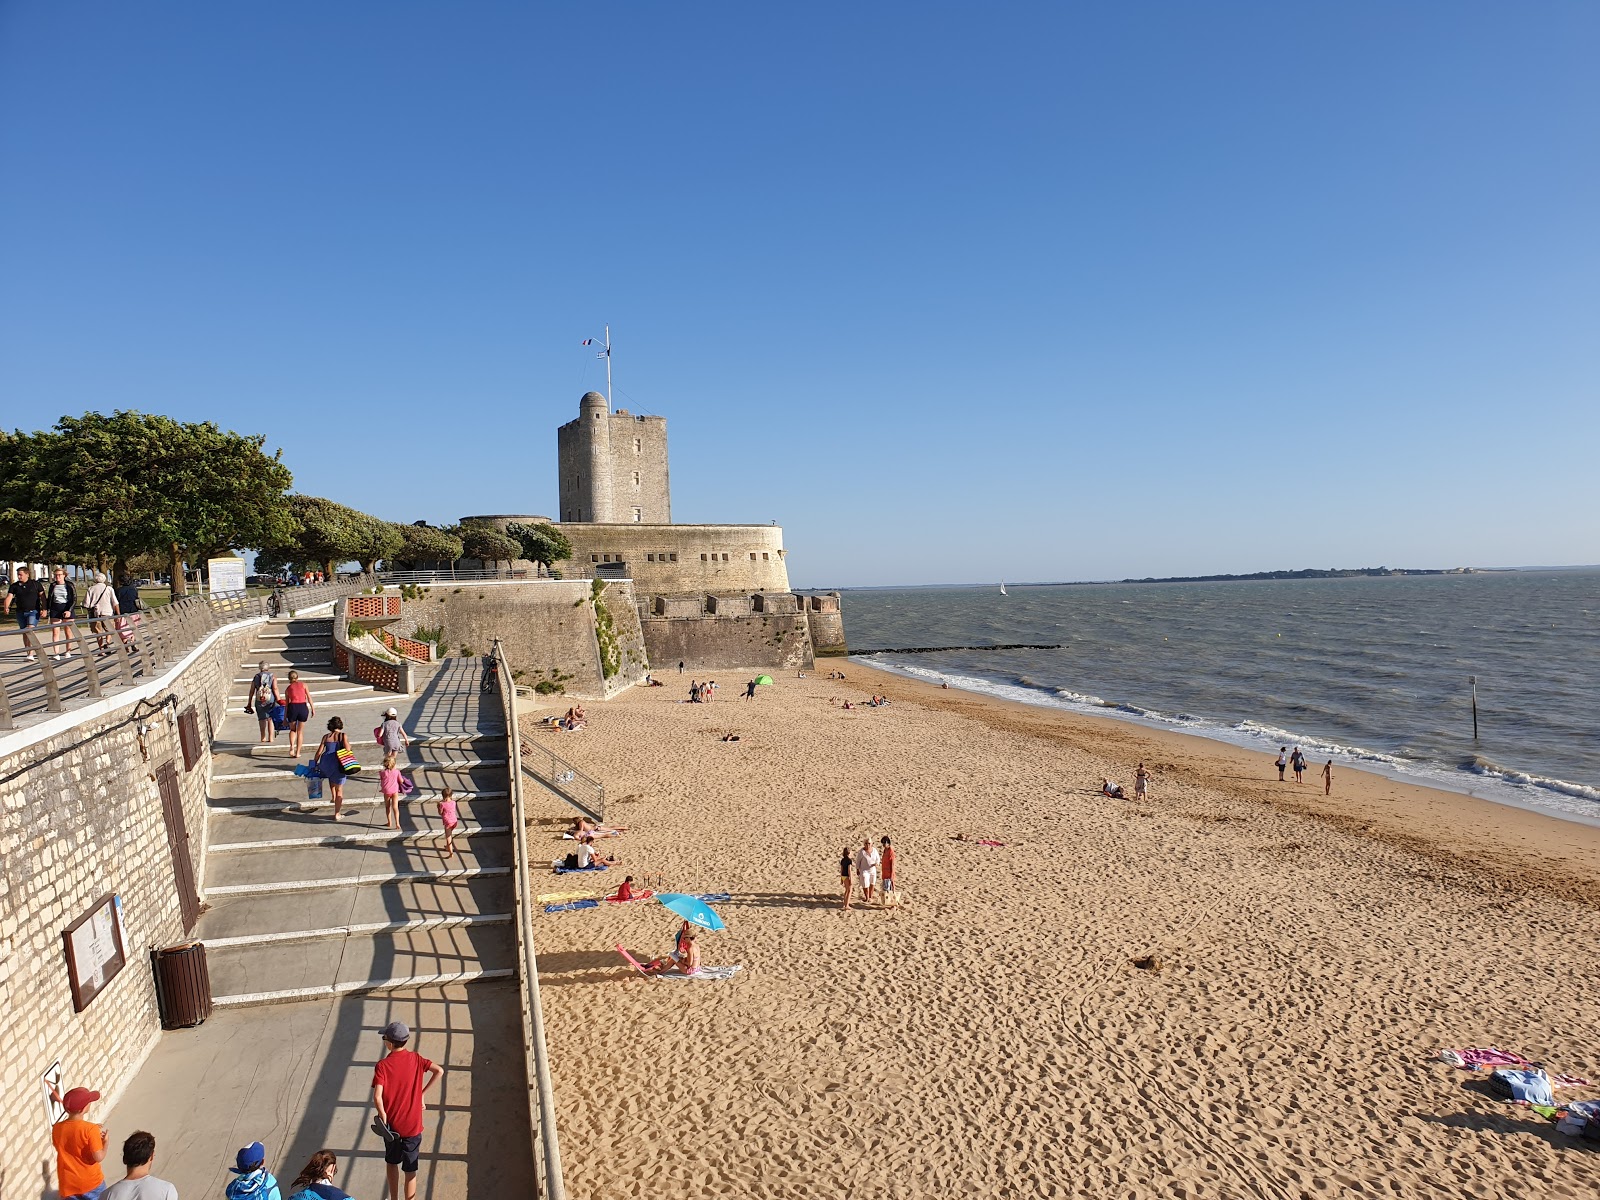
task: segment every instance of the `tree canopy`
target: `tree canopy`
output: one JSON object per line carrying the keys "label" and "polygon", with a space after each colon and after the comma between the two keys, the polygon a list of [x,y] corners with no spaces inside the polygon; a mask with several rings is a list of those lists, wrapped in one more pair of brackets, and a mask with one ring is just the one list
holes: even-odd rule
{"label": "tree canopy", "polygon": [[314,564],[331,579],[339,564],[353,560],[359,563],[364,571],[370,571],[378,560],[390,557],[403,544],[399,526],[321,497],[294,494],[287,497],[287,508],[297,530],[290,538],[263,546],[257,560],[258,570]]}
{"label": "tree canopy", "polygon": [[520,545],[516,540],[491,525],[469,522],[451,527],[450,532],[459,537],[463,545],[463,556],[497,564],[503,561],[512,561],[520,555]]}
{"label": "tree canopy", "polygon": [[513,522],[508,525],[507,533],[520,546],[520,558],[541,564],[548,569],[553,563],[569,559],[573,551],[571,543],[559,530],[546,523],[529,525]]}
{"label": "tree canopy", "polygon": [[395,528],[401,539],[400,546],[392,553],[392,561],[401,566],[414,568],[424,563],[453,562],[463,556],[464,549],[462,540],[447,530],[421,524],[396,524]]}
{"label": "tree canopy", "polygon": [[0,543],[12,557],[40,560],[75,561],[107,557],[121,568],[135,554],[159,552],[167,556],[175,596],[186,592],[183,564],[219,551],[281,543],[294,537],[294,520],[283,500],[293,477],[278,453],[264,453],[265,436],[233,434],[211,422],[185,423],[163,416],[123,410],[62,418],[51,430],[0,436]]}

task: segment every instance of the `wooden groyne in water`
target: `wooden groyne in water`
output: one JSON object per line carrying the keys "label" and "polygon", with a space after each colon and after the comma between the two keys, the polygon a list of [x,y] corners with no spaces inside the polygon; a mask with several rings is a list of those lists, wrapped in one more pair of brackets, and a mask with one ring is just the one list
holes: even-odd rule
{"label": "wooden groyne in water", "polygon": [[1054,650],[1063,648],[1061,644],[1038,645],[1030,644],[1001,644],[997,645],[979,645],[889,648],[858,650],[854,649],[850,651],[851,656],[867,656],[885,654],[914,654],[950,651],[992,651],[1015,650]]}

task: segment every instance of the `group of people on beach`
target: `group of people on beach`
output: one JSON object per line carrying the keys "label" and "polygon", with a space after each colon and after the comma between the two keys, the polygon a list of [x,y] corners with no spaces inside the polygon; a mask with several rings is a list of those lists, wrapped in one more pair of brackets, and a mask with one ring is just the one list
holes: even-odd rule
{"label": "group of people on beach", "polygon": [[863,902],[870,905],[881,894],[881,906],[892,906],[898,903],[898,896],[895,890],[895,852],[889,835],[882,835],[879,847],[874,847],[870,838],[864,839],[859,849],[853,851],[849,845],[843,847],[839,865],[843,894],[842,911],[850,911],[854,890],[858,884]]}
{"label": "group of people on beach", "polygon": [[[1281,747],[1275,763],[1280,783],[1286,781],[1285,774],[1286,768],[1293,770],[1295,783],[1304,783],[1304,773],[1307,767],[1307,759],[1300,747],[1295,746],[1290,753],[1288,746]],[[1321,771],[1326,795],[1331,795],[1333,761],[1330,757]]]}
{"label": "group of people on beach", "polygon": [[[108,1127],[88,1120],[89,1109],[102,1098],[100,1092],[77,1086],[63,1093],[52,1086],[51,1098],[66,1114],[52,1126],[58,1195],[64,1200],[179,1200],[175,1185],[154,1175],[156,1137],[141,1129],[127,1136],[120,1147],[124,1178],[110,1183],[103,1166],[111,1147]],[[371,1127],[384,1141],[388,1200],[415,1200],[423,1131],[424,1095],[439,1079],[445,1069],[407,1048],[413,1032],[403,1021],[391,1021],[380,1030],[384,1051],[374,1067],[370,1094],[375,1114]],[[334,1181],[338,1175],[338,1156],[330,1149],[317,1150],[288,1187],[283,1187],[267,1167],[265,1144],[255,1141],[237,1151],[223,1195],[228,1200],[352,1200]]]}

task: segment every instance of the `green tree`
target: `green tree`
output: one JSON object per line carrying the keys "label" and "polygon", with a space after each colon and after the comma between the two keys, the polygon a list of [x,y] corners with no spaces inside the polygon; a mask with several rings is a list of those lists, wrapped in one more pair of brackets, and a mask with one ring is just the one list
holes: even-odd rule
{"label": "green tree", "polygon": [[394,526],[401,538],[401,544],[391,557],[395,564],[403,567],[414,568],[423,563],[453,562],[462,557],[464,547],[461,539],[448,531],[423,524],[405,524]]}
{"label": "green tree", "polygon": [[331,580],[338,565],[354,559],[368,572],[377,560],[386,557],[400,545],[400,536],[389,522],[324,498],[297,494],[288,497],[287,508],[296,528],[292,537],[263,547],[257,559],[259,569],[314,564]]}
{"label": "green tree", "polygon": [[520,552],[518,541],[501,532],[493,526],[474,522],[461,524],[451,527],[449,532],[459,538],[463,545],[463,557],[475,559],[498,566],[501,561],[511,561],[517,558]]}
{"label": "green tree", "polygon": [[571,557],[573,548],[569,540],[558,530],[549,524],[526,525],[513,522],[508,525],[507,534],[519,544],[521,558],[541,564],[548,570],[554,563],[564,561]]}
{"label": "green tree", "polygon": [[175,598],[187,593],[183,562],[226,548],[252,548],[288,541],[295,526],[283,498],[293,479],[279,452],[264,453],[265,436],[233,434],[210,422],[184,423],[164,416],[121,410],[61,419],[51,431],[9,436],[0,447],[0,537],[31,558],[63,560],[112,558],[119,572],[139,553],[160,552],[166,556]]}

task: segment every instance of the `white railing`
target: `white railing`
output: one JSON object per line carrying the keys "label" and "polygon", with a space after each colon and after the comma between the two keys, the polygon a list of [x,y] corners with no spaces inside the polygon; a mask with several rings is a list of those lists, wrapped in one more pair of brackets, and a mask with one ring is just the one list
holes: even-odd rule
{"label": "white railing", "polygon": [[506,728],[509,764],[508,775],[514,830],[518,953],[521,965],[521,1003],[528,1098],[539,1197],[543,1200],[566,1200],[556,1124],[554,1095],[544,1031],[537,958],[532,925],[534,903],[527,843],[528,828],[523,790],[515,688],[512,671],[499,640],[495,639],[491,652]]}

